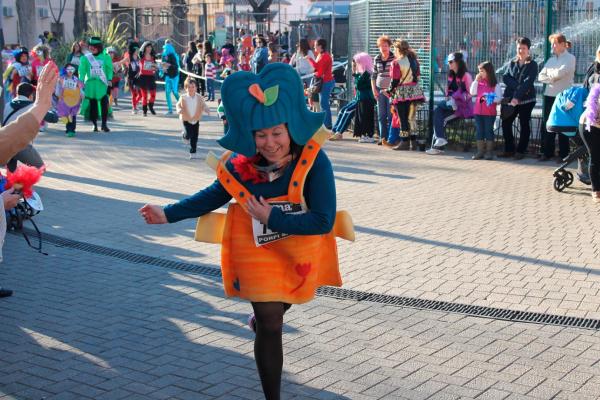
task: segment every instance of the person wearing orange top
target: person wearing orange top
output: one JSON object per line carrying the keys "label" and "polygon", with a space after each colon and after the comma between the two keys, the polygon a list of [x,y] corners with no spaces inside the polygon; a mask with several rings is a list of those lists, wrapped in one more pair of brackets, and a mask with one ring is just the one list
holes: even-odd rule
{"label": "person wearing orange top", "polygon": [[[290,65],[279,63],[266,65],[260,74],[241,71],[226,78],[222,86],[222,99],[228,122],[226,135],[217,142],[227,150],[221,158],[209,157],[209,164],[216,169],[217,179],[212,185],[189,197],[169,206],[146,205],[139,210],[147,223],[158,224],[198,217],[196,240],[222,244],[221,266],[225,295],[250,300],[254,312],[249,319],[249,325],[256,333],[254,350],[257,366],[266,400],[279,400],[283,361],[282,330],[284,313],[294,304],[306,303],[314,298],[316,289],[322,285],[341,286],[335,235],[353,240],[352,223],[348,214],[336,211],[335,183],[331,163],[321,146],[330,134],[323,126],[323,113],[312,113],[306,107],[300,77]],[[229,205],[227,215],[213,212],[234,198],[236,202]]]}

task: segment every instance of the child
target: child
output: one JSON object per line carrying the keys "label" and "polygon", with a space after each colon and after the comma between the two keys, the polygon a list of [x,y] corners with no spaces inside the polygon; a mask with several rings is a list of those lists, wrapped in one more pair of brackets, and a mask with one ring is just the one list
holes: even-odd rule
{"label": "child", "polygon": [[387,147],[394,148],[399,144],[400,140],[401,125],[399,116],[395,105],[392,105],[391,108],[392,120],[390,125],[389,134],[389,141],[384,139],[382,142],[383,145]]}
{"label": "child", "polygon": [[224,107],[222,102],[220,98],[218,101],[217,113],[218,117],[222,120],[224,132],[224,134],[226,134],[228,129],[227,120]]}
{"label": "child", "polygon": [[356,94],[355,99],[357,103],[354,128],[354,136],[359,138],[358,143],[375,143],[373,138],[375,121],[374,117],[375,101],[372,91],[371,82],[371,76],[374,70],[372,59],[367,53],[358,53],[352,58],[356,63],[355,71],[352,72],[355,79]]}
{"label": "child", "polygon": [[470,95],[476,96],[476,100],[474,110],[474,116],[476,128],[477,152],[472,158],[477,161],[481,159],[492,160],[494,157],[493,153],[494,145],[494,125],[497,114],[496,106],[502,100],[502,92],[497,80],[492,62],[486,61],[478,65],[479,72],[470,87]]}
{"label": "child", "polygon": [[206,80],[206,85],[208,97],[207,100],[210,101],[214,101],[215,97],[214,80],[216,76],[216,68],[212,60],[212,55],[208,53],[205,56],[205,65],[204,76]]}
{"label": "child", "polygon": [[84,97],[84,86],[83,82],[79,80],[75,74],[76,69],[74,65],[69,63],[65,67],[63,76],[58,81],[55,93],[58,99],[57,106],[57,113],[60,118],[66,119],[66,137],[75,137],[76,121],[76,116],[79,111],[81,103]]}
{"label": "child", "polygon": [[188,77],[184,83],[185,94],[181,96],[176,105],[176,109],[183,123],[186,135],[184,138],[188,139],[190,142],[190,159],[198,158],[196,155],[196,150],[199,131],[199,123],[202,113],[210,115],[210,111],[203,99],[204,98],[197,93],[197,82],[192,78]]}

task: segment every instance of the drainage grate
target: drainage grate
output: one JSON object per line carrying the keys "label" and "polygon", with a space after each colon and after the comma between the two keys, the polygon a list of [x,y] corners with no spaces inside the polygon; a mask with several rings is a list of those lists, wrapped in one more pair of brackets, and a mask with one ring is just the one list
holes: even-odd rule
{"label": "drainage grate", "polygon": [[[42,233],[42,241],[60,247],[62,247],[84,251],[90,253],[111,257],[138,264],[143,264],[184,271],[191,272],[214,277],[221,277],[221,271],[215,268],[189,263],[167,260],[159,258],[106,247],[78,241],[73,240],[46,233]],[[24,229],[25,233],[29,235],[35,233],[28,229]]]}
{"label": "drainage grate", "polygon": [[[587,329],[600,330],[600,320],[585,318],[514,310],[463,304],[434,300],[430,300],[373,293],[335,287],[323,286],[316,291],[318,296],[361,302],[367,302],[426,310],[456,313],[472,316],[516,322],[534,323]],[[218,269],[189,263],[167,260],[91,244],[73,240],[50,234],[43,233],[42,238],[44,242],[59,246],[111,257],[134,263],[149,265],[195,273],[213,277],[220,277],[222,272]],[[23,229],[28,234],[34,234],[33,230]]]}

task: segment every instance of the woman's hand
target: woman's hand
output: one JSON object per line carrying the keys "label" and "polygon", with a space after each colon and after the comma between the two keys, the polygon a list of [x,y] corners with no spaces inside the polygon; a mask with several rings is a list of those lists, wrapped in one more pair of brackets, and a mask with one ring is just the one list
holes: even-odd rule
{"label": "woman's hand", "polygon": [[138,210],[142,216],[145,220],[147,224],[164,224],[168,222],[166,216],[162,207],[155,205],[147,204]]}
{"label": "woman's hand", "polygon": [[519,104],[519,100],[515,98],[513,98],[510,103],[511,106],[517,106]]}
{"label": "woman's hand", "polygon": [[247,211],[251,216],[261,222],[262,224],[267,225],[268,221],[272,208],[272,207],[262,196],[257,200],[253,195],[246,204]]}
{"label": "woman's hand", "polygon": [[4,205],[4,210],[9,210],[15,207],[18,203],[21,196],[20,194],[16,193],[15,192],[14,187],[10,189],[5,191],[1,193],[1,197]]}

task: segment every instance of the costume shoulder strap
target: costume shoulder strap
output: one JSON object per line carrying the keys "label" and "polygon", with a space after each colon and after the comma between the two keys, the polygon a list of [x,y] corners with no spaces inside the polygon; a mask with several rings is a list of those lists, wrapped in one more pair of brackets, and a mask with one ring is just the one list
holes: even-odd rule
{"label": "costume shoulder strap", "polygon": [[[226,164],[233,153],[230,151],[226,151],[216,165],[217,178],[222,185],[229,194],[244,208],[246,203],[250,197],[251,194],[244,185],[235,178],[231,172],[227,169]],[[212,166],[214,165],[214,155],[210,153],[207,160],[208,164]]]}
{"label": "costume shoulder strap", "polygon": [[289,201],[299,204],[304,204],[303,193],[303,189],[306,178],[311,169],[323,143],[329,135],[329,131],[322,126],[305,145],[292,175],[288,189],[288,195]]}

